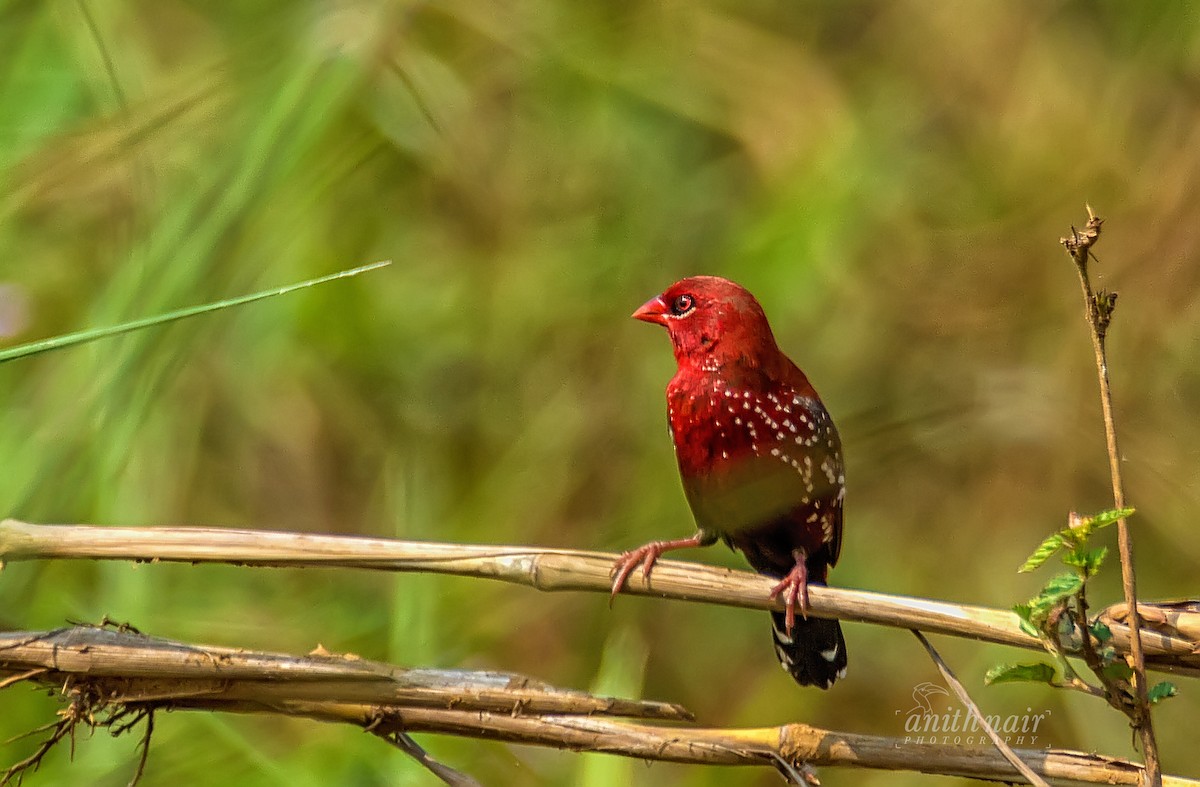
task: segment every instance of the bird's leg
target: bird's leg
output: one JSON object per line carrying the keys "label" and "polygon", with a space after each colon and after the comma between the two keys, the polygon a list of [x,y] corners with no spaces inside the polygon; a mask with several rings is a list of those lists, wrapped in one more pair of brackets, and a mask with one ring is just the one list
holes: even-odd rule
{"label": "bird's leg", "polygon": [[703,531],[699,531],[691,537],[673,540],[651,542],[631,551],[624,552],[614,564],[612,571],[615,575],[610,598],[610,605],[636,567],[641,564],[644,577],[649,578],[654,565],[662,554],[668,551],[685,548],[707,546],[716,539]]}
{"label": "bird's leg", "polygon": [[796,607],[798,603],[802,617],[807,618],[809,603],[806,560],[808,555],[804,549],[799,548],[792,551],[795,564],[791,571],[776,584],[771,591],[769,598],[773,599],[784,592],[786,625],[786,633],[790,637],[794,628]]}

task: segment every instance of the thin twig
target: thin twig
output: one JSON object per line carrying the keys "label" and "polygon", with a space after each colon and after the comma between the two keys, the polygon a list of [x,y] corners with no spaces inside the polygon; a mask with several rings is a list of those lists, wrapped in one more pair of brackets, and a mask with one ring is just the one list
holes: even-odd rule
{"label": "thin twig", "polygon": [[[1079,280],[1095,356],[1115,507],[1123,510],[1126,506],[1106,353],[1106,337],[1116,298],[1115,293],[1094,294],[1088,273],[1090,250],[1098,240],[1103,222],[1087,205],[1089,219],[1082,233],[1072,228],[1072,236],[1061,240],[1074,262]],[[1129,646],[1133,673],[1133,683],[1137,704],[1130,716],[1141,742],[1146,766],[1148,787],[1157,787],[1161,783],[1159,754],[1153,727],[1145,673],[1146,663],[1142,640],[1141,625],[1137,610],[1136,580],[1132,542],[1127,521],[1124,517],[1118,521],[1118,541],[1122,574],[1123,593],[1128,607],[1130,631]]]}
{"label": "thin twig", "polygon": [[820,787],[820,782],[815,769],[809,763],[792,763],[780,756],[773,757],[773,765],[787,783],[801,786],[808,785],[812,787]]}
{"label": "thin twig", "polygon": [[1105,684],[1105,688],[1100,690],[1099,695],[1113,708],[1129,716],[1136,703],[1136,696],[1130,693],[1128,684],[1124,681],[1110,677],[1105,671],[1103,659],[1096,650],[1088,615],[1089,607],[1086,596],[1086,581],[1074,596],[1074,606],[1067,604],[1067,614],[1071,615],[1077,630],[1080,634],[1081,646],[1080,653],[1087,667]]}
{"label": "thin twig", "polygon": [[49,671],[49,669],[44,667],[37,667],[26,672],[13,675],[0,681],[0,691],[11,685],[36,677]]}
{"label": "thin twig", "polygon": [[968,709],[997,749],[1033,787],[1049,787],[1049,785],[1028,766],[998,734],[971,698],[965,688],[928,640],[920,631],[913,629],[912,632],[923,646],[949,686]]}
{"label": "thin twig", "polygon": [[[548,591],[589,591],[610,595],[615,554],[522,546],[456,544],[270,531],[205,528],[142,528],[77,525],[34,525],[11,520],[0,521],[0,561],[63,559],[95,559],[211,563],[281,567],[334,567],[442,574],[494,579]],[[809,589],[812,615],[963,637],[1042,651],[1041,640],[1024,632],[1012,611],[863,591],[814,586]],[[750,573],[673,560],[660,560],[648,582],[640,571],[631,576],[622,593],[755,609],[783,609],[783,602],[769,599],[772,580]],[[1200,675],[1200,656],[1195,642],[1155,632],[1142,632],[1149,665],[1181,674]],[[1128,641],[1128,628],[1114,623],[1112,646],[1121,651]]]}
{"label": "thin twig", "polygon": [[1045,630],[1041,632],[1044,646],[1055,658],[1063,672],[1065,682],[1059,685],[1108,701],[1105,689],[1090,683],[1080,676],[1068,659],[1058,630],[1048,625]]}
{"label": "thin twig", "polygon": [[481,783],[469,776],[436,760],[422,747],[407,734],[403,732],[381,733],[370,730],[378,737],[406,754],[428,770],[441,781],[451,787],[482,787]]}
{"label": "thin twig", "polygon": [[148,758],[154,727],[155,712],[153,708],[149,708],[145,713],[146,724],[143,736],[139,744],[140,754],[138,762],[133,775],[127,787],[135,787],[140,781],[144,773]]}
{"label": "thin twig", "polygon": [[53,749],[56,744],[73,731],[78,718],[70,713],[70,707],[58,721],[46,727],[53,730],[52,734],[40,744],[34,753],[12,765],[0,777],[0,787],[8,784],[15,778],[19,784],[27,771],[36,771],[45,756]]}

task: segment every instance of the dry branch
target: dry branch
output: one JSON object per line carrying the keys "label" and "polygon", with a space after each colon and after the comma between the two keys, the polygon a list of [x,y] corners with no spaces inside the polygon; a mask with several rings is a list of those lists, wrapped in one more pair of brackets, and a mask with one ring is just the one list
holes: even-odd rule
{"label": "dry branch", "polygon": [[999,735],[973,700],[965,688],[937,651],[920,631],[911,630],[929,655],[947,683],[1003,757],[1017,769],[1029,784],[1039,787],[1048,787],[1047,783],[1025,763]]}
{"label": "dry branch", "polygon": [[[516,743],[608,753],[648,760],[710,765],[773,766],[778,759],[816,766],[844,766],[958,776],[1011,783],[1019,778],[1011,765],[993,748],[910,743],[901,738],[838,732],[796,723],[775,727],[730,729],[682,728],[617,722],[579,717],[526,717],[470,715],[434,710],[399,713],[396,723],[407,732],[436,732]],[[1121,759],[1064,750],[1016,749],[1017,754],[1038,774],[1054,782],[1139,785],[1143,769],[1138,765]],[[1200,781],[1167,776],[1163,787],[1195,787]]]}
{"label": "dry branch", "polygon": [[[1099,239],[1103,221],[1088,205],[1089,219],[1082,232],[1072,227],[1072,237],[1060,239],[1075,264],[1084,303],[1085,319],[1089,326],[1095,359],[1115,508],[1122,509],[1127,507],[1121,468],[1121,455],[1118,442],[1106,352],[1106,339],[1117,297],[1115,292],[1093,292],[1088,269],[1092,248]],[[1161,784],[1159,754],[1152,718],[1145,670],[1147,666],[1139,616],[1132,540],[1127,520],[1123,517],[1117,521],[1118,541],[1124,598],[1128,613],[1128,648],[1136,703],[1124,709],[1131,721],[1141,742],[1145,759],[1148,787],[1157,787]]]}
{"label": "dry branch", "polygon": [[[11,520],[0,521],[0,561],[63,559],[104,559],[149,562],[223,563],[278,567],[336,567],[445,574],[495,579],[548,591],[576,590],[609,593],[615,554],[518,546],[467,545],[267,531],[202,528],[140,528],[81,525],[34,525]],[[1021,631],[1017,616],[1009,611],[841,588],[812,587],[809,594],[813,615],[970,638],[1042,651],[1041,641]],[[662,559],[648,582],[639,571],[630,577],[624,593],[756,609],[782,609],[782,603],[768,599],[772,580],[746,572]],[[1200,656],[1196,642],[1157,632],[1141,632],[1148,667],[1181,674],[1200,675]],[[1129,628],[1115,623],[1112,644],[1117,650],[1128,652]]]}
{"label": "dry branch", "polygon": [[[1148,630],[1153,630],[1169,636],[1192,641],[1200,641],[1200,599],[1160,602],[1151,602],[1139,601],[1137,608],[1143,638]],[[1123,602],[1109,606],[1100,613],[1099,618],[1109,624],[1128,625],[1129,615],[1129,606]]]}
{"label": "dry branch", "polygon": [[[617,711],[651,717],[685,718],[686,710],[668,704],[598,698],[508,674],[406,669],[353,658],[326,654],[296,656],[196,645],[151,638],[128,631],[84,626],[47,632],[0,634],[0,674],[19,674],[34,683],[92,699],[89,711],[103,705],[112,718],[146,718],[157,709],[281,714],[356,725],[381,736],[428,732],[692,764],[780,767],[780,763],[918,771],[1011,782],[1016,776],[1012,765],[991,748],[917,743],[898,738],[844,733],[798,724],[752,729],[710,729],[611,720],[598,714]],[[1016,750],[1031,770],[1050,781],[1138,785],[1143,768],[1127,761],[1077,752],[1050,750]],[[1169,787],[1199,787],[1199,781],[1169,777],[1163,783]],[[552,707],[564,710],[544,714],[533,709]]]}
{"label": "dry branch", "polygon": [[46,632],[0,632],[0,675],[19,671],[28,680],[53,685],[65,676],[81,676],[103,684],[102,696],[119,702],[136,703],[181,699],[258,703],[265,706],[292,701],[354,703],[455,709],[470,712],[573,714],[690,721],[691,715],[683,707],[668,703],[599,697],[583,692],[557,688],[521,675],[502,672],[401,668],[348,655],[321,653],[298,656],[205,645],[192,645],[110,628],[77,626]]}

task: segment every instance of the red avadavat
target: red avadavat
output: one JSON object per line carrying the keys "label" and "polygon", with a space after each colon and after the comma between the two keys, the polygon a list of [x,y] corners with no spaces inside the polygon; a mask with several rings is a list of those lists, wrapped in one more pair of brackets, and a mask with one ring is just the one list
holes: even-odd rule
{"label": "red avadavat", "polygon": [[615,566],[614,596],[639,564],[648,576],[661,553],[672,549],[709,545],[719,540],[742,552],[756,571],[779,580],[771,595],[784,595],[787,612],[772,614],[776,652],[783,667],[800,684],[828,688],[844,674],[848,658],[839,622],[808,617],[808,583],[825,584],[828,568],[837,562],[841,545],[844,479],[840,439],[831,418],[807,377],[778,347],[761,306],[749,292],[731,280],[700,275],[679,281],[635,311],[634,318],[666,327],[679,368],[667,388],[669,424],[686,496],[699,527],[695,535],[684,539],[651,542],[622,556]]}

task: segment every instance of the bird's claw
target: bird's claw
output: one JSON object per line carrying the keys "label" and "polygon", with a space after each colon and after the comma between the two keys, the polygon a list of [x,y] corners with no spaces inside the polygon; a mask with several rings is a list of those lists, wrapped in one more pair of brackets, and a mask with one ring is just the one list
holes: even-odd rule
{"label": "bird's claw", "polygon": [[648,580],[657,560],[667,551],[692,547],[704,546],[712,542],[704,532],[700,531],[690,537],[676,540],[654,541],[623,554],[614,564],[612,570],[615,576],[610,597],[610,608],[616,596],[624,586],[628,578],[639,564],[642,566],[644,578]]}
{"label": "bird's claw", "polygon": [[652,542],[636,549],[623,553],[619,559],[615,562],[612,571],[615,576],[612,586],[609,604],[610,608],[629,577],[637,567],[641,563],[644,577],[648,579],[650,575],[654,565],[664,550],[660,542]]}
{"label": "bird's claw", "polygon": [[809,598],[807,582],[807,570],[803,555],[797,555],[795,565],[791,571],[772,588],[769,598],[774,599],[783,594],[785,606],[786,634],[791,637],[795,624],[796,610],[798,605],[802,617],[807,620],[809,609]]}

